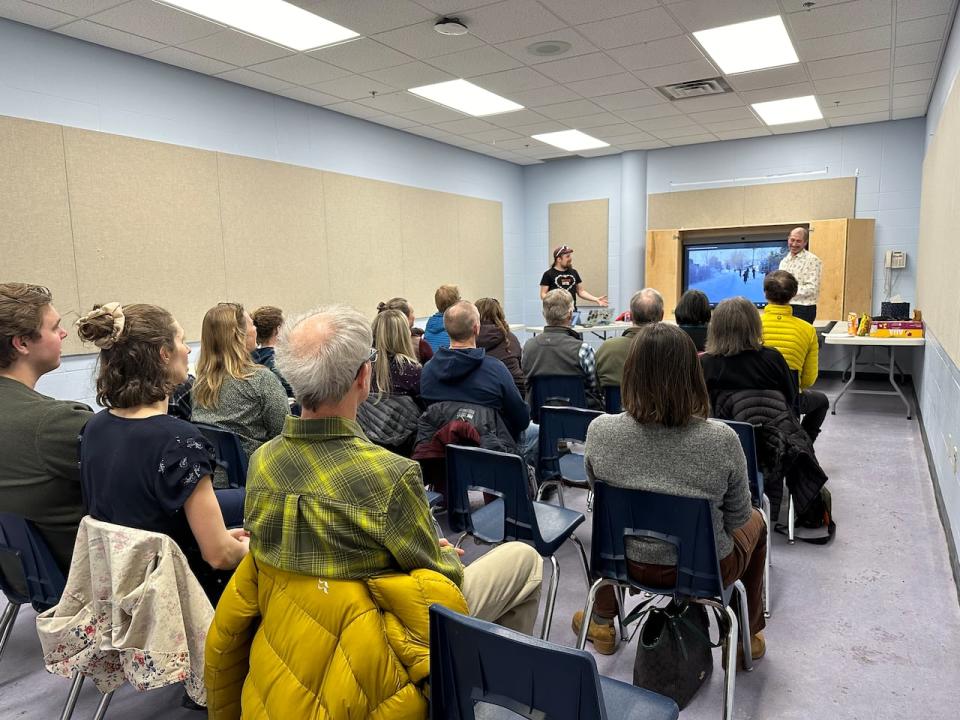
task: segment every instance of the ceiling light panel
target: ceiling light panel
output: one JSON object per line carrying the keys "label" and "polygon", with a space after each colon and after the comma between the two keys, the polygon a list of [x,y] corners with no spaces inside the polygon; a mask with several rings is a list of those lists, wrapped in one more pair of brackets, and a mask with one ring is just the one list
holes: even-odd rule
{"label": "ceiling light panel", "polygon": [[822,113],[813,95],[805,96],[758,103],[754,103],[752,107],[767,125],[776,125],[801,122],[819,119],[823,117]]}
{"label": "ceiling light panel", "polygon": [[155,0],[161,3],[214,21],[266,40],[297,51],[311,50],[359,37],[358,33],[282,0]]}
{"label": "ceiling light panel", "polygon": [[441,105],[445,106],[466,114],[478,117],[500,114],[522,110],[523,106],[493,93],[462,79],[458,79],[409,89],[409,92]]}
{"label": "ceiling light panel", "polygon": [[531,137],[536,140],[570,152],[575,152],[584,150],[608,147],[610,144],[586,134],[578,130],[567,130],[564,131],[533,135]]}
{"label": "ceiling light panel", "polygon": [[778,15],[756,20],[694,32],[694,36],[700,44],[725,74],[735,74],[798,63],[798,57],[781,17]]}

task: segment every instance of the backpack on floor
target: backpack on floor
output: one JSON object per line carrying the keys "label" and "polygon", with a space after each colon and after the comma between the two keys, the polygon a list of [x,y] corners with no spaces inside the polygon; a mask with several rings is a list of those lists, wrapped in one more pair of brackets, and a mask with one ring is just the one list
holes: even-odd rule
{"label": "backpack on floor", "polygon": [[[824,485],[820,490],[819,495],[813,499],[803,513],[797,514],[795,518],[795,539],[809,543],[821,545],[829,543],[837,532],[832,512],[832,498],[829,490]],[[787,527],[781,523],[774,527],[777,532],[784,534],[789,533]]]}

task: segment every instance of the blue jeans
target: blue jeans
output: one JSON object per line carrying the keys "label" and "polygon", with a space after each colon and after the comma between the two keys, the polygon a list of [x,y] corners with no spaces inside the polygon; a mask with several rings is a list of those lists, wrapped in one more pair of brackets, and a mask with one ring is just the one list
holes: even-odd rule
{"label": "blue jeans", "polygon": [[519,453],[527,464],[537,469],[539,454],[539,426],[531,422],[526,429],[522,432],[517,444]]}

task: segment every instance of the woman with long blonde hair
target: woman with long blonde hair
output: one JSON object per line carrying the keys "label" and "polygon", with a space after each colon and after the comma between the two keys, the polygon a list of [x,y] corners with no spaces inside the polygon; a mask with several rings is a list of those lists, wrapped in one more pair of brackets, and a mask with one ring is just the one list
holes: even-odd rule
{"label": "woman with long blonde hair", "polygon": [[239,303],[220,303],[205,314],[202,325],[200,353],[196,368],[196,381],[192,390],[193,421],[219,426],[239,436],[245,452],[249,455],[264,442],[280,434],[288,411],[287,395],[275,374],[265,367],[254,363],[250,353],[256,348],[256,331],[249,315]]}
{"label": "woman with long blonde hair", "polygon": [[377,352],[371,386],[372,391],[388,395],[393,394],[407,395],[419,400],[421,366],[416,358],[407,318],[401,310],[384,310],[374,318],[372,326],[375,348]]}

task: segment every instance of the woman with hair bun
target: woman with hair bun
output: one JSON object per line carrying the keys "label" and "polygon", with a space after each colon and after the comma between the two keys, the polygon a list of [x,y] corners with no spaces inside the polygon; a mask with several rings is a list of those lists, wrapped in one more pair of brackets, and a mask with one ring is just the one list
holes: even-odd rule
{"label": "woman with hair bun", "polygon": [[424,338],[421,330],[413,328],[416,317],[411,306],[405,298],[400,297],[396,297],[384,302],[378,304],[377,312],[381,313],[387,310],[399,310],[406,316],[411,333],[414,346],[418,362],[422,365],[429,361],[433,356],[434,352],[429,343]]}
{"label": "woman with hair bun", "polygon": [[293,390],[276,367],[275,362],[275,346],[281,329],[284,323],[284,317],[281,309],[273,306],[262,306],[254,311],[251,316],[253,324],[256,330],[256,341],[257,347],[251,353],[253,359],[257,364],[265,366],[275,374],[283,386],[288,398],[294,398]]}
{"label": "woman with hair bun", "polygon": [[185,421],[167,415],[168,397],[173,388],[186,379],[190,349],[184,342],[184,331],[168,311],[154,305],[136,304],[123,308],[117,303],[96,306],[77,322],[80,339],[94,343],[100,350],[97,379],[97,402],[106,408],[89,420],[80,437],[80,472],[83,495],[92,517],[106,522],[166,534],[178,544],[214,605],[230,574],[219,572],[234,569],[248,551],[249,536],[241,529],[227,530],[211,481],[214,468],[213,449],[197,428]]}

